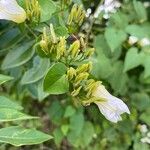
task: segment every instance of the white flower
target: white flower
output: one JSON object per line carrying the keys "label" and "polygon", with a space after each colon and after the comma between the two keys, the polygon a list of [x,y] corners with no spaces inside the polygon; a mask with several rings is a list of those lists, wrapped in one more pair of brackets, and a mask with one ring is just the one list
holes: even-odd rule
{"label": "white flower", "polygon": [[136,44],[134,43],[138,42],[138,38],[134,36],[129,36],[128,44],[129,43],[131,45]]}
{"label": "white flower", "polygon": [[122,5],[121,4],[119,1],[115,0],[105,0],[103,5],[100,5],[96,11],[94,15],[95,18],[99,18],[98,17],[101,12],[105,12],[104,13],[103,17],[106,19],[110,18],[109,17],[109,13],[115,13],[116,12],[116,8],[118,8]]}
{"label": "white flower", "polygon": [[142,47],[150,45],[150,40],[147,38],[143,38],[143,39],[139,41],[140,46],[142,46]]}
{"label": "white flower", "polygon": [[13,21],[17,23],[21,23],[25,21],[26,17],[26,13],[22,7],[20,7],[16,1],[17,0],[0,0],[0,19],[10,20]]}
{"label": "white flower", "polygon": [[98,101],[94,103],[99,107],[100,112],[106,117],[106,119],[110,120],[112,122],[116,123],[121,120],[122,120],[121,116],[120,115],[126,112],[126,113],[130,114],[130,112],[127,106],[123,101],[118,98],[113,96],[106,90],[104,86],[100,84],[97,88],[93,94],[93,96],[97,97],[98,98],[102,99],[102,101]]}

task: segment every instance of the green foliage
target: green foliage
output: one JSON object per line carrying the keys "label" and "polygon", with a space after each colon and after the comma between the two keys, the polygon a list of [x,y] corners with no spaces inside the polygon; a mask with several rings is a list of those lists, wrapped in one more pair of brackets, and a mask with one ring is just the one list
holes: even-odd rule
{"label": "green foliage", "polygon": [[[150,150],[149,144],[141,141],[150,131],[150,60],[150,44],[144,45],[141,41],[146,38],[150,41],[150,13],[149,8],[144,6],[144,1],[136,0],[125,0],[121,1],[121,7],[116,9],[115,13],[111,12],[107,14],[103,10],[96,19],[93,17],[95,12],[102,3],[97,0],[93,1],[75,0],[71,3],[67,0],[38,0],[41,12],[40,21],[36,24],[29,21],[17,25],[11,22],[0,20],[0,118],[0,148],[8,150],[18,150],[22,149],[39,150],[43,148],[48,149],[102,150],[127,150],[131,149],[136,150]],[[123,120],[116,124],[108,122],[100,113],[98,108],[93,104],[84,108],[77,99],[72,98],[70,92],[73,88],[68,80],[66,73],[68,68],[77,66],[84,63],[82,53],[84,45],[80,42],[82,49],[77,57],[72,61],[70,55],[69,46],[80,37],[81,34],[87,42],[88,47],[94,46],[96,53],[91,59],[86,59],[93,62],[93,67],[89,77],[102,81],[111,94],[121,98],[128,106],[131,112],[129,116],[123,115]],[[65,58],[59,60],[55,58],[57,54],[56,48],[50,55],[46,55],[40,45],[40,41],[42,38],[43,27],[45,27],[50,39],[53,40],[60,36],[65,37],[67,53],[61,55]],[[77,23],[72,30],[67,23],[67,20],[73,3],[81,4],[86,11],[89,7],[93,11],[84,21],[80,28]],[[138,40],[133,43],[129,41],[131,36],[135,36]],[[18,0],[19,4],[25,9],[25,5],[23,0]],[[53,24],[55,35],[49,28],[49,24]],[[148,131],[142,132],[142,125],[145,125]],[[84,84],[84,80],[80,80],[80,85]],[[57,47],[57,43],[54,42],[52,46]],[[22,147],[15,147],[13,146],[31,145]],[[59,53],[63,48],[59,45]],[[105,18],[108,14],[109,18]],[[38,144],[43,143],[43,146]],[[47,132],[48,134],[42,132]]]}
{"label": "green foliage", "polygon": [[52,137],[41,132],[34,129],[25,129],[21,127],[17,126],[11,126],[13,127],[9,127],[0,129],[0,142],[4,142],[9,143],[15,146],[29,145],[38,144],[48,140],[52,138]]}
{"label": "green foliage", "polygon": [[58,64],[54,64],[49,70],[45,77],[43,87],[44,85],[44,90],[51,94],[62,94],[67,92],[68,90],[68,82],[66,78],[65,74],[67,70],[66,66],[65,65],[61,63],[56,63]]}

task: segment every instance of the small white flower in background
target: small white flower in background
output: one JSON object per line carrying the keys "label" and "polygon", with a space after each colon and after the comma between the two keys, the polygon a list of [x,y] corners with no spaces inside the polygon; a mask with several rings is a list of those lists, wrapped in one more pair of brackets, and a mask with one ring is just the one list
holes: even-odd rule
{"label": "small white flower in background", "polygon": [[140,125],[140,131],[141,133],[145,133],[149,130],[148,129],[146,125],[147,124],[142,124],[144,125]]}
{"label": "small white flower in background", "polygon": [[150,7],[150,2],[145,2],[143,3],[145,8],[146,8]]}
{"label": "small white flower in background", "polygon": [[106,19],[110,18],[109,17],[109,13],[115,13],[117,8],[118,8],[122,5],[121,4],[119,1],[115,0],[105,0],[103,5],[99,6],[97,10],[94,15],[95,18],[99,18],[98,17],[101,12],[105,12],[104,13],[103,17]]}
{"label": "small white flower in background", "polygon": [[145,138],[141,138],[141,142],[144,143],[150,144],[150,138],[148,137],[143,137]]}
{"label": "small white flower in background", "polygon": [[142,47],[150,45],[150,39],[146,38],[143,38],[143,39],[139,41],[139,45]]}
{"label": "small white flower in background", "polygon": [[134,36],[129,36],[128,44],[129,43],[131,45],[136,44],[134,43],[138,42],[138,38]]}
{"label": "small white flower in background", "polygon": [[123,101],[116,97],[115,97],[108,92],[103,85],[100,84],[94,92],[93,95],[95,97],[102,99],[102,101],[98,101],[94,103],[99,107],[100,112],[101,112],[106,118],[107,119],[112,122],[116,123],[121,120],[122,120],[121,115],[122,114],[126,112],[126,113],[130,114],[130,112],[127,106]]}
{"label": "small white flower in background", "polygon": [[26,13],[22,7],[20,7],[16,1],[17,0],[0,0],[0,19],[9,20],[10,20],[17,23],[21,23],[25,21],[26,17]]}

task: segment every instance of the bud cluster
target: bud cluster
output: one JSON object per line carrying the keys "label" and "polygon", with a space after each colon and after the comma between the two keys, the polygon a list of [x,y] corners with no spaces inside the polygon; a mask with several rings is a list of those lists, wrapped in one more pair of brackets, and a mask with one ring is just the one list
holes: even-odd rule
{"label": "bud cluster", "polygon": [[48,29],[44,28],[43,29],[42,40],[41,38],[40,45],[41,49],[45,54],[46,55],[51,58],[53,57],[53,59],[58,61],[62,61],[69,65],[74,62],[78,61],[82,61],[89,58],[94,52],[94,48],[91,48],[87,49],[83,38],[77,39],[72,43],[70,44],[66,38],[64,37],[57,37],[54,30],[52,23]]}
{"label": "bud cluster", "polygon": [[37,24],[40,22],[41,11],[40,6],[38,0],[25,0],[26,8],[27,20],[30,22]]}
{"label": "bud cluster", "polygon": [[70,26],[73,24],[75,24],[79,26],[82,25],[83,22],[86,15],[85,16],[86,12],[82,9],[84,8],[80,5],[81,6],[74,4],[69,15],[67,24]]}
{"label": "bud cluster", "polygon": [[69,81],[72,85],[72,90],[71,94],[72,96],[80,99],[83,105],[87,106],[88,105],[93,102],[100,100],[98,99],[92,95],[93,93],[97,88],[100,83],[101,85],[101,82],[100,81],[96,81],[93,79],[91,79],[89,78],[90,72],[92,68],[92,63],[90,62],[79,66],[75,69],[72,67],[69,68],[67,72],[67,77]]}

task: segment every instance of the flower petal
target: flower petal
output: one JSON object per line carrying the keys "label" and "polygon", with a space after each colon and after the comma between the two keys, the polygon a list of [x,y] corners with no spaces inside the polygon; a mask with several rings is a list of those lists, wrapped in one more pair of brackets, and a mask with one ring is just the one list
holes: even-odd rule
{"label": "flower petal", "polygon": [[18,5],[16,1],[17,0],[0,0],[0,19],[10,20],[15,22],[18,23],[24,22],[26,18],[26,13],[23,8]]}
{"label": "flower petal", "polygon": [[120,115],[126,112],[126,113],[130,114],[130,112],[126,104],[120,99],[112,95],[107,91],[103,85],[99,85],[95,92],[93,93],[93,97],[94,96],[101,99],[105,99],[105,101],[94,102],[98,105],[100,111],[106,118],[107,119],[115,123],[123,119],[121,117]]}

